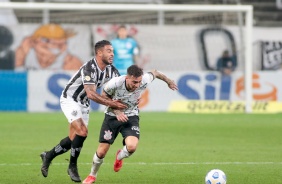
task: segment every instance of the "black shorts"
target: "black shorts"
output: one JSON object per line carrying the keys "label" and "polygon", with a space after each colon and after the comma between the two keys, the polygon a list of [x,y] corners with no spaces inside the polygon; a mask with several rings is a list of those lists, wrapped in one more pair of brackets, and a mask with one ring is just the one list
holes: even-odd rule
{"label": "black shorts", "polygon": [[140,136],[139,121],[139,116],[129,116],[127,122],[119,122],[115,116],[110,116],[106,114],[100,131],[100,135],[99,142],[102,143],[106,143],[113,144],[115,140],[119,133],[121,133],[123,137],[123,143],[125,146],[124,139],[128,136],[134,136],[138,138],[138,140]]}

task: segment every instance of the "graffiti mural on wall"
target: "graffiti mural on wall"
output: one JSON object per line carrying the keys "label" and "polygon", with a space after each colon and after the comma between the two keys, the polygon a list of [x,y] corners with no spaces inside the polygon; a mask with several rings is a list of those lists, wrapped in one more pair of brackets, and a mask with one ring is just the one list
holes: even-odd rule
{"label": "graffiti mural on wall", "polygon": [[73,30],[63,29],[60,25],[52,24],[47,24],[39,27],[30,35],[24,38],[19,46],[16,50],[16,57],[15,64],[16,68],[23,68],[28,70],[33,69],[33,70],[42,69],[61,70],[59,69],[68,70],[75,70],[79,68],[83,63],[79,58],[67,50],[68,39],[75,36],[76,34]]}

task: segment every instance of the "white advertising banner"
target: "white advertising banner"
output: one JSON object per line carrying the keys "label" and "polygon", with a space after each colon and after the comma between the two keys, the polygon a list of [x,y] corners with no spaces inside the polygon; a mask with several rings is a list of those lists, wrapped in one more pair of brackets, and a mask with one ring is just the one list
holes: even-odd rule
{"label": "white advertising banner", "polygon": [[[243,74],[240,72],[235,72],[229,77],[223,78],[216,72],[164,72],[167,76],[175,80],[179,89],[178,91],[173,91],[169,89],[166,83],[157,79],[151,84],[149,86],[143,95],[140,104],[141,111],[175,111],[175,105],[172,109],[170,105],[177,101],[195,101],[208,102],[213,101],[244,102],[244,87]],[[59,98],[64,87],[67,82],[71,77],[72,72],[61,71],[63,72],[39,71],[30,71],[28,74],[28,111],[33,112],[41,112],[56,111],[60,110]],[[278,71],[274,72],[258,72],[253,74],[253,100],[259,102],[282,102],[282,83],[277,79],[282,78],[282,71]],[[104,106],[95,103],[91,103],[91,109],[102,111],[104,110]],[[276,109],[279,107],[275,105],[275,111],[282,111],[282,109]],[[245,106],[241,104],[240,106],[241,110]],[[177,107],[182,107],[180,102]],[[265,108],[265,112],[269,111]]]}
{"label": "white advertising banner", "polygon": [[60,71],[62,72],[46,71],[30,71],[28,74],[28,111],[33,112],[41,112],[56,111],[60,110],[60,106],[59,99],[63,89],[73,73],[74,72]]}

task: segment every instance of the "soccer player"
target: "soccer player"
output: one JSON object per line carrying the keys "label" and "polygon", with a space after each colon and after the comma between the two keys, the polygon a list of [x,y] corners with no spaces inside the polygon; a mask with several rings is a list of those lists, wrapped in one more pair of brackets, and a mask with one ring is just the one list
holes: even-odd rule
{"label": "soccer player", "polygon": [[89,121],[90,99],[96,102],[110,107],[116,109],[123,109],[127,106],[118,100],[114,100],[101,96],[95,90],[100,87],[111,79],[111,78],[119,76],[119,72],[111,65],[114,57],[113,48],[110,42],[106,40],[102,40],[95,44],[95,57],[83,65],[73,76],[69,81],[64,89],[60,98],[60,102],[62,110],[66,117],[69,123],[69,135],[61,140],[54,148],[49,151],[44,152],[40,155],[43,162],[41,170],[43,176],[47,177],[48,173],[48,169],[51,162],[55,157],[64,153],[71,149],[69,166],[67,171],[71,179],[76,182],[81,182],[77,167],[77,161],[85,139],[86,139],[88,132],[87,126]]}
{"label": "soccer player", "polygon": [[167,83],[169,88],[173,90],[178,90],[178,88],[174,81],[165,76],[164,74],[156,70],[143,74],[143,70],[136,65],[131,65],[127,70],[127,75],[123,75],[112,79],[105,85],[102,95],[108,96],[109,98],[121,100],[124,104],[128,105],[126,109],[122,111],[109,107],[106,108],[105,113],[105,117],[102,126],[100,130],[100,135],[98,148],[95,153],[93,157],[93,162],[90,174],[83,182],[85,184],[93,184],[96,180],[98,171],[111,145],[115,140],[119,133],[121,133],[123,137],[123,148],[117,151],[116,155],[116,159],[114,163],[114,171],[117,172],[121,169],[123,163],[123,159],[129,157],[136,151],[139,140],[140,133],[139,126],[139,113],[138,104],[139,98],[141,94],[152,81],[157,78]]}

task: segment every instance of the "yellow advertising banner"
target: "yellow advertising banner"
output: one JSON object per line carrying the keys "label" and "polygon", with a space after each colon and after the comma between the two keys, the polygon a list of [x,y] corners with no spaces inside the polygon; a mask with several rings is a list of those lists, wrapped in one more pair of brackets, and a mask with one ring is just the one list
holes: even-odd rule
{"label": "yellow advertising banner", "polygon": [[[242,101],[216,101],[212,100],[208,101],[190,100],[182,100],[178,101],[172,101],[169,107],[168,111],[171,112],[195,113],[244,113],[245,111],[245,103]],[[253,102],[252,107],[252,112],[255,113],[281,113],[282,111],[282,102],[271,101],[267,102],[255,101],[257,102]]]}

